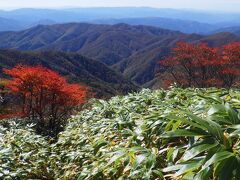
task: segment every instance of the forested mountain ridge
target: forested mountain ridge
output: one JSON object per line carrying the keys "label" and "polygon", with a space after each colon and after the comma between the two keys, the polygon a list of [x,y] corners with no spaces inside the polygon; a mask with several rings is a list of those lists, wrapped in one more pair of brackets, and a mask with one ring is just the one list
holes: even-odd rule
{"label": "forested mountain ridge", "polygon": [[158,17],[140,17],[136,18],[131,18],[111,19],[100,19],[92,21],[91,22],[99,24],[110,24],[112,25],[120,23],[125,23],[131,25],[142,25],[163,28],[175,31],[179,31],[185,33],[189,33],[189,34],[193,33],[206,34],[222,27],[216,24],[200,23],[201,22],[187,20],[177,19]]}
{"label": "forested mountain ridge", "polygon": [[219,29],[213,32],[213,33],[222,32],[229,32],[234,34],[240,36],[240,26],[235,26],[231,27],[228,27]]}
{"label": "forested mountain ridge", "polygon": [[67,23],[69,24],[42,25],[22,31],[16,32],[4,32],[0,33],[0,48],[5,49],[32,50],[40,50],[45,49],[58,50],[68,52],[77,52],[83,54],[83,55],[100,61],[124,74],[124,76],[140,85],[146,85],[147,87],[151,87],[155,84],[150,82],[154,81],[155,76],[158,71],[159,64],[157,62],[162,59],[168,54],[170,49],[175,46],[176,42],[183,41],[193,43],[205,42],[212,46],[220,46],[231,42],[240,41],[240,37],[231,33],[219,33],[206,36],[195,34],[185,34],[177,31],[173,31],[155,27],[138,25],[139,26],[133,26],[125,24],[107,25],[101,25],[81,23]]}

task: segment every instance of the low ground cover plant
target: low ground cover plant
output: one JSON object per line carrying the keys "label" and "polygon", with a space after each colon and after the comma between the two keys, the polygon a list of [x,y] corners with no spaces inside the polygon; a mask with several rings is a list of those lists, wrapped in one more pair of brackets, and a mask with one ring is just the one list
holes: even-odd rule
{"label": "low ground cover plant", "polygon": [[240,92],[237,88],[228,90],[212,88],[206,89],[184,89],[173,87],[168,90],[159,90],[155,91],[147,90],[125,96],[117,96],[107,101],[101,100],[93,100],[85,109],[70,119],[64,131],[60,133],[57,143],[36,134],[29,125],[24,127],[10,121],[1,123],[0,130],[0,177],[7,179],[25,179],[29,178],[50,179],[204,179],[238,179],[240,174]]}

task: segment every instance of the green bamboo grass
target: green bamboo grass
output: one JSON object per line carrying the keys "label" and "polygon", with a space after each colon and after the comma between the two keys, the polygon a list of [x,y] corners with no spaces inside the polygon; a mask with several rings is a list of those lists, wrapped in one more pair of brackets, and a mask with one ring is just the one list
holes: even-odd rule
{"label": "green bamboo grass", "polygon": [[236,89],[227,90],[221,89],[184,89],[173,87],[169,90],[159,90],[155,91],[147,90],[125,96],[114,97],[108,101],[94,100],[82,112],[70,119],[66,129],[60,134],[57,143],[51,143],[44,138],[35,134],[30,127],[23,127],[13,123],[8,127],[0,126],[0,179],[12,179],[16,178],[25,179],[98,179],[199,179],[237,179],[240,175],[240,90]]}

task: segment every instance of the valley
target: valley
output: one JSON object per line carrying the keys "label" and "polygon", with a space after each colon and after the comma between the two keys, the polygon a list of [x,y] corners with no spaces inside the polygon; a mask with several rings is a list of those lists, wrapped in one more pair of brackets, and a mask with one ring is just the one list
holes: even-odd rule
{"label": "valley", "polygon": [[0,77],[5,77],[2,72],[2,68],[13,68],[16,64],[33,65],[41,65],[48,68],[53,70],[59,73],[65,77],[71,82],[80,83],[87,86],[91,88],[92,93],[93,93],[98,97],[110,97],[114,95],[121,94],[126,94],[126,93],[138,90],[139,87],[135,85],[120,74],[110,68],[101,62],[90,59],[75,53],[68,53],[53,51],[31,52],[21,52],[14,50],[0,50]]}

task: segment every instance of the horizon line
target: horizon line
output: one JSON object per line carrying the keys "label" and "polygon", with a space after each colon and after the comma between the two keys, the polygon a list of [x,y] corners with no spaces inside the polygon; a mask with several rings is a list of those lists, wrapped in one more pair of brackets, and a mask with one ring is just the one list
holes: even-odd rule
{"label": "horizon line", "polygon": [[223,10],[209,9],[205,9],[187,8],[179,8],[161,7],[143,6],[77,6],[79,7],[73,6],[64,6],[60,7],[0,7],[0,11],[5,11],[9,12],[19,10],[29,9],[36,10],[63,10],[80,9],[93,9],[110,8],[108,9],[115,8],[138,8],[153,9],[157,9],[159,10],[164,9],[184,11],[191,11],[200,12],[217,13],[240,13],[239,11],[229,11]]}

